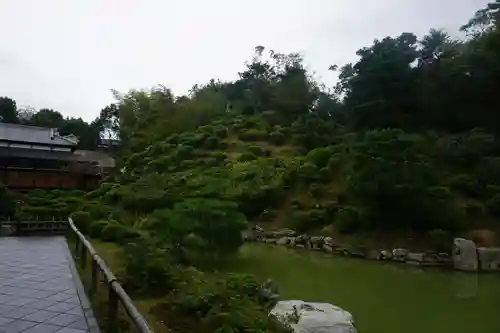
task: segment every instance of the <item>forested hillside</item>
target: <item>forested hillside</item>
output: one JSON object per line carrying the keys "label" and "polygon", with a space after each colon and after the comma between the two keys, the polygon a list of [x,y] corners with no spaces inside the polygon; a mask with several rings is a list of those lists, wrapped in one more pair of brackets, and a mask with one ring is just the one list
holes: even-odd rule
{"label": "forested hillside", "polygon": [[[464,39],[454,39],[444,31],[434,29],[422,37],[406,32],[398,36],[382,38],[359,50],[357,62],[340,66],[332,65],[330,69],[338,73],[338,85],[331,89],[315,81],[299,54],[283,54],[257,46],[253,57],[237,80],[230,82],[215,80],[203,85],[195,85],[187,96],[176,96],[167,88],[159,86],[148,91],[131,91],[117,96],[117,102],[103,109],[98,120],[100,129],[116,133],[121,141],[117,171],[98,189],[85,195],[80,206],[94,220],[115,220],[93,223],[90,233],[119,241],[144,236],[155,245],[130,252],[128,287],[145,293],[162,290],[171,297],[159,311],[179,316],[166,316],[178,331],[214,332],[228,324],[234,332],[273,331],[260,305],[253,307],[242,294],[255,296],[248,280],[226,280],[221,284],[205,284],[198,275],[192,285],[204,285],[206,289],[180,283],[185,277],[178,266],[193,265],[204,270],[206,265],[235,253],[242,242],[240,233],[251,221],[269,229],[291,228],[301,232],[333,231],[348,234],[380,232],[411,232],[423,235],[440,231],[451,235],[473,229],[497,230],[500,226],[500,61],[500,0],[479,11],[463,28]],[[210,311],[219,302],[243,315],[224,319]],[[227,301],[234,292],[240,296]],[[192,315],[200,320],[192,323]]]}
{"label": "forested hillside", "polygon": [[231,203],[249,221],[260,221],[275,226],[309,231],[331,225],[342,232],[368,231],[378,229],[423,231],[437,229],[455,231],[466,228],[495,227],[500,208],[500,148],[498,140],[498,84],[500,77],[500,33],[496,27],[498,2],[479,12],[462,29],[469,36],[463,40],[455,40],[442,30],[432,30],[420,39],[410,33],[381,39],[358,51],[359,61],[330,69],[339,71],[339,82],[333,91],[313,80],[298,54],[281,54],[258,46],[252,59],[235,82],[212,81],[205,85],[194,86],[188,96],[175,97],[168,89],[161,87],[146,91],[132,91],[119,97],[118,102],[106,108],[103,117],[119,134],[123,144],[119,173],[95,193],[131,223],[150,214],[184,205],[194,209]]}

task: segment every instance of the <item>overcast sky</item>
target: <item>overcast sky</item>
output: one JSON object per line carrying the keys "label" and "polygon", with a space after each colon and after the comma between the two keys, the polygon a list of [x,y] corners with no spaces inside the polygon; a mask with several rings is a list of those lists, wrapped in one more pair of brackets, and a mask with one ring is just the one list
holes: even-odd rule
{"label": "overcast sky", "polygon": [[183,94],[196,83],[204,83],[211,78],[234,79],[252,54],[255,45],[262,45],[280,52],[302,52],[309,67],[317,73],[323,81],[333,84],[335,74],[327,71],[331,64],[342,64],[356,60],[355,50],[368,45],[375,39],[407,31],[422,35],[431,28],[444,28],[453,33],[489,1],[478,0],[246,0],[43,0],[0,0],[0,95],[13,97],[20,106],[30,105],[35,108],[53,108],[68,116],[76,116],[89,120],[97,116],[102,107],[113,101],[111,89],[125,91],[131,88],[146,88],[159,84],[169,87],[177,94]]}

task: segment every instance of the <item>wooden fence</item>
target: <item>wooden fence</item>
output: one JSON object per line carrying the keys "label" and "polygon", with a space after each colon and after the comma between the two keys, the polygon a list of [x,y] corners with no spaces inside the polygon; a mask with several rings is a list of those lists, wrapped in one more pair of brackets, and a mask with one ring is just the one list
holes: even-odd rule
{"label": "wooden fence", "polygon": [[6,221],[0,221],[0,236],[4,236],[47,233],[50,234],[63,234],[67,232],[69,225],[67,221],[53,220],[30,220],[20,221],[8,220]]}
{"label": "wooden fence", "polygon": [[96,295],[100,281],[104,280],[107,286],[108,292],[106,320],[106,332],[118,332],[118,315],[119,305],[121,305],[135,329],[141,333],[153,333],[143,317],[136,308],[130,298],[120,284],[115,276],[108,267],[105,262],[98,254],[92,245],[76,227],[70,217],[68,220],[70,229],[75,237],[74,250],[79,262],[80,267],[82,271],[86,270],[90,258],[91,274],[90,285],[88,289],[88,294],[91,299]]}

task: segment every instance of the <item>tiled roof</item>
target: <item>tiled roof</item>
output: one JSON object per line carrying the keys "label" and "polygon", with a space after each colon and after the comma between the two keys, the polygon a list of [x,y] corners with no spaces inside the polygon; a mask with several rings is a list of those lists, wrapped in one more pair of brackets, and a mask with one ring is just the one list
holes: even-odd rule
{"label": "tiled roof", "polygon": [[71,147],[76,145],[76,142],[62,137],[58,135],[56,130],[48,128],[39,127],[4,123],[0,123],[0,141],[11,141],[31,143],[35,143],[45,145],[59,145]]}
{"label": "tiled roof", "polygon": [[0,157],[18,157],[36,159],[58,160],[63,161],[71,161],[75,159],[74,155],[70,152],[59,152],[40,150],[34,149],[12,148],[6,148],[0,147]]}

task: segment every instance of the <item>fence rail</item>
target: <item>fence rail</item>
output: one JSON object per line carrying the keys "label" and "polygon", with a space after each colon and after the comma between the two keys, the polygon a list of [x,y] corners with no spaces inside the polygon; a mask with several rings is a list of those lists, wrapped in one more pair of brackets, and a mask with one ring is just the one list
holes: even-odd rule
{"label": "fence rail", "polygon": [[121,304],[130,320],[137,330],[141,333],[153,333],[146,321],[134,305],[132,301],[102,258],[98,254],[92,245],[80,231],[76,227],[71,218],[68,219],[69,229],[75,234],[75,255],[79,256],[80,269],[86,270],[89,257],[91,261],[91,278],[89,291],[88,291],[90,299],[97,293],[101,273],[108,288],[107,320],[106,327],[106,331],[113,332],[118,332],[118,306]]}
{"label": "fence rail", "polygon": [[0,236],[20,235],[30,233],[35,233],[44,232],[53,234],[54,233],[64,233],[68,230],[69,226],[67,221],[55,220],[31,220],[19,221],[10,220],[6,221],[0,221]]}

